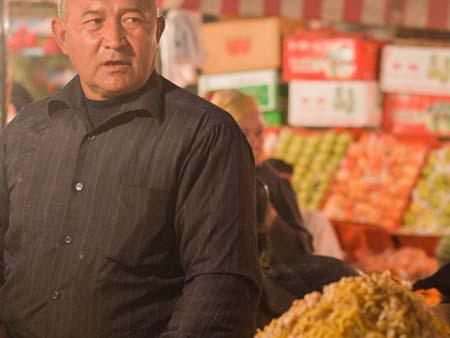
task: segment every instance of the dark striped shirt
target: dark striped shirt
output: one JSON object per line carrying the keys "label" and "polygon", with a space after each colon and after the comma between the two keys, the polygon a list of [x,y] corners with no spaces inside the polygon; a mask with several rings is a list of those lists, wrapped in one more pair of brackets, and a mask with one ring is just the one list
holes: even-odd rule
{"label": "dark striped shirt", "polygon": [[0,136],[0,323],[4,324],[11,338],[88,338],[213,337],[246,338],[253,336],[254,316],[258,301],[260,281],[255,236],[254,166],[250,148],[235,122],[228,114],[154,74],[142,92],[133,100],[125,100],[118,111],[94,129],[83,107],[81,86],[78,76],[56,95],[26,107]]}

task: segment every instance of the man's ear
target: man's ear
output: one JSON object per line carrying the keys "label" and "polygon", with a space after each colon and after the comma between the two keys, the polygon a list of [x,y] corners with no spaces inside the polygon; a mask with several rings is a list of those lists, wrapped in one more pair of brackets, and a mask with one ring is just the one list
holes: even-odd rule
{"label": "man's ear", "polygon": [[162,16],[161,16],[157,18],[157,42],[159,43],[161,37],[164,31],[165,27],[165,18]]}
{"label": "man's ear", "polygon": [[68,54],[66,44],[66,23],[63,19],[55,18],[51,22],[53,35],[56,41],[63,53],[67,55]]}

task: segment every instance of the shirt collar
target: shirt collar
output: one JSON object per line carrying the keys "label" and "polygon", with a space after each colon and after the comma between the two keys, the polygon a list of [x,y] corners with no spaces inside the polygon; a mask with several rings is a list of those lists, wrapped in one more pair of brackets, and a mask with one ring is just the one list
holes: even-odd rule
{"label": "shirt collar", "polygon": [[[162,117],[161,106],[161,97],[162,93],[161,89],[162,83],[160,75],[154,71],[144,86],[135,93],[137,95],[131,100],[129,99],[121,105],[117,114],[139,111],[147,112],[149,114],[159,119]],[[49,98],[47,109],[50,117],[56,112],[61,109],[68,108],[73,111],[81,110],[85,110],[83,102],[83,97],[81,84],[79,75],[77,75],[63,88],[55,94]],[[129,95],[134,95],[133,93]]]}

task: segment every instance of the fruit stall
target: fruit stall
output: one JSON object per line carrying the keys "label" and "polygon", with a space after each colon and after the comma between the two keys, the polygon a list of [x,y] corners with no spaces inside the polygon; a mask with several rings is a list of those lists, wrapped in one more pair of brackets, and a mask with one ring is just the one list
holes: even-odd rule
{"label": "fruit stall", "polygon": [[[269,126],[267,133],[267,153],[294,166],[293,185],[300,206],[305,209],[320,211],[332,222],[342,247],[350,260],[358,261],[364,256],[383,254],[406,247],[413,247],[433,257],[441,237],[450,234],[450,203],[447,192],[450,185],[450,148],[442,138],[450,136],[450,97],[446,96],[450,88],[450,49],[442,39],[399,39],[398,32],[406,27],[434,32],[446,32],[450,21],[443,12],[448,4],[431,1],[359,1],[357,6],[351,0],[255,1],[186,1],[162,0],[159,5],[164,12],[175,9],[201,13],[223,19],[201,24],[199,31],[205,56],[193,89],[202,97],[215,90],[234,88],[255,96]],[[67,59],[63,56],[51,34],[50,19],[57,14],[54,0],[10,0],[2,12],[9,15],[7,44],[12,78],[23,85],[37,99],[54,92],[65,84],[74,74]]]}
{"label": "fruit stall", "polygon": [[[367,27],[367,16],[363,15],[369,3],[365,0],[360,12],[350,15],[343,10],[343,18],[329,17],[330,1],[319,1],[322,5],[314,10],[303,1],[305,11],[294,11],[277,18],[241,19],[204,24],[202,33],[207,57],[198,80],[198,93],[203,96],[214,90],[234,88],[255,96],[266,118],[266,156],[282,159],[294,167],[292,182],[300,207],[318,212],[331,222],[347,261],[365,273],[389,271],[398,278],[411,282],[434,273],[440,264],[449,262],[450,254],[448,181],[450,177],[448,154],[450,129],[449,69],[448,20],[436,17],[436,13],[448,8],[431,7],[437,2],[422,2],[414,8],[413,1],[376,2],[388,12],[371,9],[374,15],[380,14]],[[358,28],[354,29],[344,26],[326,25],[313,29],[302,19],[311,19],[334,21],[353,19]],[[280,7],[236,6],[234,14],[252,10],[256,13],[284,13],[283,0]],[[440,296],[436,289],[424,294],[431,305],[439,303]],[[214,8],[233,16],[232,10],[225,6]],[[428,32],[425,39],[416,39],[417,31]],[[385,27],[381,34],[373,25]],[[186,6],[198,10],[192,2]]]}
{"label": "fruit stall", "polygon": [[[160,7],[165,12],[177,9],[181,14],[202,13],[204,21],[195,33],[201,40],[202,62],[195,65],[194,80],[189,89],[204,97],[217,90],[234,88],[255,97],[266,121],[266,156],[283,160],[293,167],[292,183],[300,207],[321,214],[331,223],[348,262],[364,272],[390,272],[397,278],[411,282],[431,274],[441,265],[450,261],[450,100],[450,1],[378,0],[276,0],[160,0]],[[67,59],[62,55],[50,32],[50,18],[56,14],[55,1],[10,0],[7,12],[4,0],[0,0],[0,19],[9,14],[8,42],[0,42],[8,46],[10,67],[14,81],[21,82],[36,100],[62,87],[74,74]],[[352,285],[391,285],[388,277],[378,280],[353,280],[334,286],[345,300]],[[4,100],[6,72],[4,52],[0,57],[0,89]],[[291,315],[300,323],[298,313],[310,313],[309,304],[302,303],[299,310]],[[326,290],[323,296],[315,296],[312,302],[327,307]],[[272,331],[285,332],[282,321],[272,325]],[[396,289],[399,297],[417,299],[402,289]],[[440,330],[441,322],[432,322],[429,330]],[[433,304],[439,303],[439,294],[431,294],[430,299]],[[0,20],[0,39],[6,35]],[[261,333],[259,337],[278,336]],[[2,113],[5,104],[0,101]]]}

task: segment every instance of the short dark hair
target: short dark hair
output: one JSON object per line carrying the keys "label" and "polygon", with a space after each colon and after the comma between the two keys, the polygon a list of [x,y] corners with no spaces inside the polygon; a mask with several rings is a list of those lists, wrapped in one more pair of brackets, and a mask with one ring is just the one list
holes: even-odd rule
{"label": "short dark hair", "polygon": [[275,158],[271,158],[266,161],[266,163],[269,165],[274,168],[277,172],[287,174],[292,175],[294,171],[294,169],[292,165],[280,159]]}
{"label": "short dark hair", "polygon": [[[67,0],[58,0],[58,6],[57,4],[58,11],[58,15],[60,19],[64,19],[66,15]],[[157,1],[155,0],[150,0],[151,2],[151,8],[155,13],[157,16],[158,10]]]}

